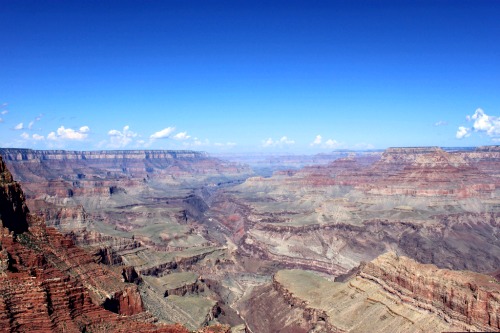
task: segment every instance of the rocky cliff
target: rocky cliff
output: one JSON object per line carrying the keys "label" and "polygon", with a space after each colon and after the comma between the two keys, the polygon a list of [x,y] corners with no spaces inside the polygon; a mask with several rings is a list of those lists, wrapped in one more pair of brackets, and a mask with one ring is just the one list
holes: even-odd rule
{"label": "rocky cliff", "polygon": [[151,332],[188,332],[180,326],[155,325],[150,322],[154,319],[144,311],[142,301],[136,285],[122,282],[120,275],[95,262],[89,254],[75,246],[70,238],[64,237],[54,229],[45,227],[44,222],[39,218],[30,214],[24,202],[24,197],[20,187],[14,180],[0,157],[0,211],[2,222],[0,230],[0,330],[8,332],[126,332],[134,331]]}
{"label": "rocky cliff", "polygon": [[183,176],[190,174],[211,175],[225,175],[251,173],[249,169],[240,165],[223,161],[213,158],[202,152],[190,151],[144,150],[81,151],[47,150],[16,149],[12,148],[0,148],[0,155],[11,168],[14,175],[21,183],[26,181],[71,179],[76,181],[114,179],[122,177],[135,178],[158,175]]}
{"label": "rocky cliff", "polygon": [[28,209],[26,205],[24,195],[18,183],[14,182],[11,174],[6,168],[4,163],[0,160],[0,226],[8,229],[16,234],[24,232],[28,230],[28,226],[27,219]]}
{"label": "rocky cliff", "polygon": [[491,276],[468,271],[456,271],[440,269],[430,264],[425,265],[403,256],[399,256],[394,253],[388,253],[364,265],[359,273],[359,277],[373,281],[379,285],[387,292],[395,296],[403,302],[428,311],[463,329],[478,331],[500,331],[500,282]]}
{"label": "rocky cliff", "polygon": [[211,203],[210,212],[238,246],[240,253],[262,260],[270,260],[280,267],[310,269],[336,275],[341,274],[355,267],[362,261],[369,261],[389,250],[397,249],[400,253],[422,262],[436,264],[439,268],[466,269],[484,273],[495,271],[500,264],[500,245],[496,235],[500,232],[499,177],[500,155],[496,147],[449,151],[436,147],[389,148],[380,156],[361,157],[351,156],[339,159],[326,165],[305,167],[300,170],[277,172],[270,178],[253,177],[223,193]]}
{"label": "rocky cliff", "polygon": [[424,265],[393,253],[386,253],[373,261],[362,265],[345,282],[334,282],[309,271],[297,270],[283,270],[276,273],[271,283],[255,288],[242,304],[241,310],[244,314],[251,329],[261,333],[282,332],[427,332],[454,331],[499,331],[500,283],[490,276],[469,272],[442,270],[432,265]]}

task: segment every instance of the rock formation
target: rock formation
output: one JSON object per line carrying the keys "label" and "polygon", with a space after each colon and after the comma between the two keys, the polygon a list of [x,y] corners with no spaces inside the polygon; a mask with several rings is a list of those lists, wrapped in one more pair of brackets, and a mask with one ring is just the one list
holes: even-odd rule
{"label": "rock formation", "polygon": [[[121,151],[77,152],[0,149],[0,153],[26,189],[26,202],[30,210],[63,233],[44,226],[41,220],[29,214],[22,197],[9,194],[18,192],[18,185],[10,180],[0,186],[7,203],[0,218],[7,233],[0,249],[0,268],[8,277],[27,271],[41,281],[52,280],[26,267],[28,261],[60,272],[84,292],[91,305],[102,311],[118,313],[146,322],[156,320],[167,323],[183,322],[191,331],[215,321],[244,329],[246,324],[255,333],[275,332],[398,331],[498,330],[498,292],[496,279],[500,265],[500,170],[500,147],[446,150],[436,147],[390,148],[383,152],[342,152],[321,160],[323,164],[288,170],[276,165],[272,177],[255,177],[247,167],[214,159],[202,153],[163,151]],[[290,156],[293,167],[306,164]]]}
{"label": "rock formation", "polygon": [[296,171],[277,172],[270,178],[254,177],[222,194],[213,201],[209,211],[238,245],[241,254],[272,261],[283,268],[299,268],[317,270],[335,275],[345,273],[363,261],[369,261],[391,249],[423,262],[435,264],[442,268],[465,269],[486,273],[497,270],[500,265],[500,244],[494,235],[500,232],[499,188],[497,167],[500,160],[499,149],[494,147],[469,150],[446,151],[437,147],[418,148],[389,148],[380,156],[348,156],[322,166],[309,166]]}
{"label": "rock formation", "polygon": [[143,311],[142,301],[136,285],[123,283],[118,274],[97,263],[84,251],[74,246],[72,240],[63,236],[54,229],[45,227],[44,222],[39,218],[30,214],[24,202],[23,192],[14,180],[0,157],[0,194],[2,226],[0,232],[0,330],[14,332],[128,332],[132,331],[151,332],[188,332],[180,326],[155,325],[150,323],[153,318]]}
{"label": "rock formation", "polygon": [[470,272],[442,270],[432,265],[424,265],[393,253],[387,253],[366,264],[362,264],[354,275],[343,282],[333,282],[309,271],[295,270],[286,270],[277,272],[270,283],[254,289],[243,304],[241,310],[251,324],[250,328],[261,333],[274,332],[425,332],[454,331],[499,331],[500,282],[488,276]]}

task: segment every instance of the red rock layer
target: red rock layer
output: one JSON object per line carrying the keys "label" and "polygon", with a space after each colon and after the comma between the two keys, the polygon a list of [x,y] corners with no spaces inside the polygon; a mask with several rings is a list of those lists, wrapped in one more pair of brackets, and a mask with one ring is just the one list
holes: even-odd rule
{"label": "red rock layer", "polygon": [[[498,166],[500,166],[500,149],[491,151],[479,149],[473,152],[458,152],[448,153],[437,147],[424,147],[420,148],[389,148],[384,152],[379,160],[375,162],[352,157],[339,159],[325,166],[317,166],[305,167],[299,171],[288,174],[282,172],[276,174],[288,176],[287,183],[309,186],[347,185],[356,187],[366,193],[378,195],[404,195],[429,197],[444,196],[459,198],[480,197],[489,197],[500,184],[498,174]],[[257,179],[261,181],[274,181],[271,179]]]}
{"label": "red rock layer", "polygon": [[411,259],[391,253],[387,253],[364,265],[358,274],[362,277],[377,282],[388,292],[396,295],[402,300],[435,313],[458,326],[462,325],[467,330],[471,328],[483,331],[500,331],[500,281],[490,276],[468,271],[455,271],[443,269],[439,269],[435,266],[430,264],[421,264]]}
{"label": "red rock layer", "polygon": [[[85,331],[100,332],[168,332],[188,333],[182,326],[157,326],[148,321],[141,322],[133,320],[130,315],[139,316],[143,311],[142,301],[135,285],[123,283],[119,275],[98,264],[84,251],[74,245],[72,240],[63,236],[52,228],[46,228],[42,220],[29,214],[24,202],[24,196],[18,184],[13,181],[11,176],[0,157],[0,191],[2,227],[0,229],[0,332],[81,332]],[[105,305],[110,305],[116,313],[105,310]]]}

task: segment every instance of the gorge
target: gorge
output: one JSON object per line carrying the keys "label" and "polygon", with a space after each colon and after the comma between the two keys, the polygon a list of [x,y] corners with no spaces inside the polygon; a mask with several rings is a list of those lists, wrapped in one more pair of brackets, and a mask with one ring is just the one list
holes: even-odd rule
{"label": "gorge", "polygon": [[277,168],[271,176],[262,176],[244,164],[226,161],[193,151],[46,151],[0,148],[0,203],[2,224],[1,255],[1,329],[13,331],[127,331],[127,327],[146,332],[183,332],[203,329],[207,332],[296,332],[475,331],[499,331],[500,205],[500,145],[460,150],[434,147],[390,148],[384,151],[356,151],[333,154],[330,162],[293,168]]}

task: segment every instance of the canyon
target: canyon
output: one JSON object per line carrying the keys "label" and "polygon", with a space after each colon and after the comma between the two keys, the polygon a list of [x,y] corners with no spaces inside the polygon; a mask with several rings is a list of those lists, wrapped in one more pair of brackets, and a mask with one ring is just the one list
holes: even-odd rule
{"label": "canyon", "polygon": [[0,209],[3,229],[1,241],[2,329],[13,331],[126,331],[126,327],[145,332],[181,332],[199,330],[207,332],[272,332],[499,331],[500,203],[500,145],[468,149],[444,149],[437,147],[391,148],[384,151],[345,151],[317,157],[285,157],[281,164],[278,156],[254,168],[242,163],[243,157],[230,162],[194,151],[42,151],[0,147],[1,165]]}

